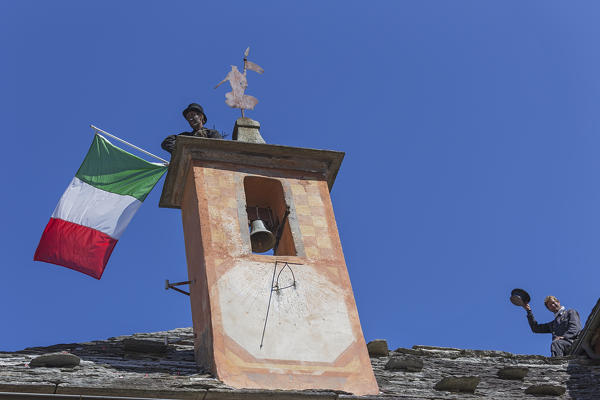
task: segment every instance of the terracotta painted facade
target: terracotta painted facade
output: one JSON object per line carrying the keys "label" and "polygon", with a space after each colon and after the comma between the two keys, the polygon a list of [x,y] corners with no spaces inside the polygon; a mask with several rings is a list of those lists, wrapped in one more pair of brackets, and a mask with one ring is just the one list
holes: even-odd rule
{"label": "terracotta painted facade", "polygon": [[[367,351],[337,229],[329,192],[341,160],[340,153],[266,145],[220,141],[216,144],[202,138],[179,144],[169,171],[160,206],[181,207],[186,248],[197,364],[211,371],[225,383],[236,388],[287,389],[332,389],[358,394],[377,394],[378,390]],[[274,208],[279,219],[286,205],[290,211],[278,255],[254,254],[251,249],[247,205],[247,200],[259,202],[263,183],[267,187],[279,187],[281,207]],[[300,161],[284,161],[296,150]],[[337,165],[322,161],[330,157],[337,158]],[[236,162],[225,161],[232,153]]]}

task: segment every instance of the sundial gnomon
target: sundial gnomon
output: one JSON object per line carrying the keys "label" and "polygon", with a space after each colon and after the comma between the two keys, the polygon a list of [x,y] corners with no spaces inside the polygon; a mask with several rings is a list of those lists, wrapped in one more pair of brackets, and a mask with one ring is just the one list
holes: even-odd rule
{"label": "sundial gnomon", "polygon": [[[269,298],[265,319],[264,325],[261,337],[260,348],[262,348],[264,339],[265,332],[269,315],[273,291],[280,295],[282,290],[291,289],[296,289],[297,283],[294,272],[290,265],[303,265],[299,263],[283,262],[283,267],[277,273],[277,267],[280,262],[276,259],[274,267]],[[280,285],[280,280],[282,272],[287,269],[291,273],[292,279],[292,283],[286,285],[282,287]]]}

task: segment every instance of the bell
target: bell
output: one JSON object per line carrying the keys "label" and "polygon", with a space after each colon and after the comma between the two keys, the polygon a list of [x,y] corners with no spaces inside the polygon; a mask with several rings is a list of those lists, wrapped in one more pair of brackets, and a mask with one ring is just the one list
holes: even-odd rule
{"label": "bell", "polygon": [[265,226],[263,220],[258,219],[251,222],[251,230],[250,235],[252,251],[256,253],[263,253],[271,249],[275,244],[275,237]]}

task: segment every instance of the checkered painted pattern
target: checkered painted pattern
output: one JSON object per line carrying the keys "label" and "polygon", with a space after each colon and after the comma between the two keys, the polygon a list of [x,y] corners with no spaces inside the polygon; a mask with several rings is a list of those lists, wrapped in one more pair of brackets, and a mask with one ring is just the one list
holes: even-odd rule
{"label": "checkered painted pattern", "polygon": [[334,248],[334,241],[337,241],[337,235],[332,234],[331,230],[332,224],[328,224],[327,218],[326,207],[321,197],[320,185],[326,185],[326,181],[289,180],[294,200],[295,208],[307,258],[314,260],[330,260],[336,258],[338,255]]}
{"label": "checkered painted pattern", "polygon": [[238,213],[237,192],[235,182],[235,171],[209,168],[202,168],[207,199],[212,245],[220,249],[223,254],[228,254],[231,256],[237,256],[243,254],[245,247],[242,241]]}
{"label": "checkered painted pattern", "polygon": [[[326,206],[321,197],[321,186],[328,184],[324,181],[315,181],[286,178],[292,193],[295,208],[306,256],[309,260],[333,260],[341,255],[334,244],[339,240],[335,231],[335,223],[328,223]],[[240,230],[237,199],[237,188],[235,182],[235,175],[242,173],[229,170],[201,167],[204,180],[208,206],[211,234],[211,239],[213,246],[220,247],[223,252],[232,256],[242,255],[247,247],[243,245]]]}

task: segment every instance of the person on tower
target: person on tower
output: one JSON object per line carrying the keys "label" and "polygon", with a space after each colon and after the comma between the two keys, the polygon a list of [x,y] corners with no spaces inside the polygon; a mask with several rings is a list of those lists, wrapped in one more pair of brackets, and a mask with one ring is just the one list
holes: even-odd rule
{"label": "person on tower", "polygon": [[163,140],[160,146],[171,154],[175,149],[177,136],[183,135],[184,136],[189,136],[209,138],[218,139],[222,139],[222,135],[217,130],[205,128],[204,125],[207,120],[207,118],[202,107],[196,103],[192,103],[183,111],[183,115],[192,129],[192,132],[183,132],[177,135],[170,135]]}
{"label": "person on tower", "polygon": [[527,320],[533,333],[552,333],[551,354],[552,357],[563,356],[567,355],[574,341],[581,330],[580,318],[578,312],[573,309],[566,309],[555,296],[547,296],[544,301],[546,308],[554,314],[554,319],[549,322],[540,324],[536,322],[529,304],[527,303],[522,306],[527,312]]}

